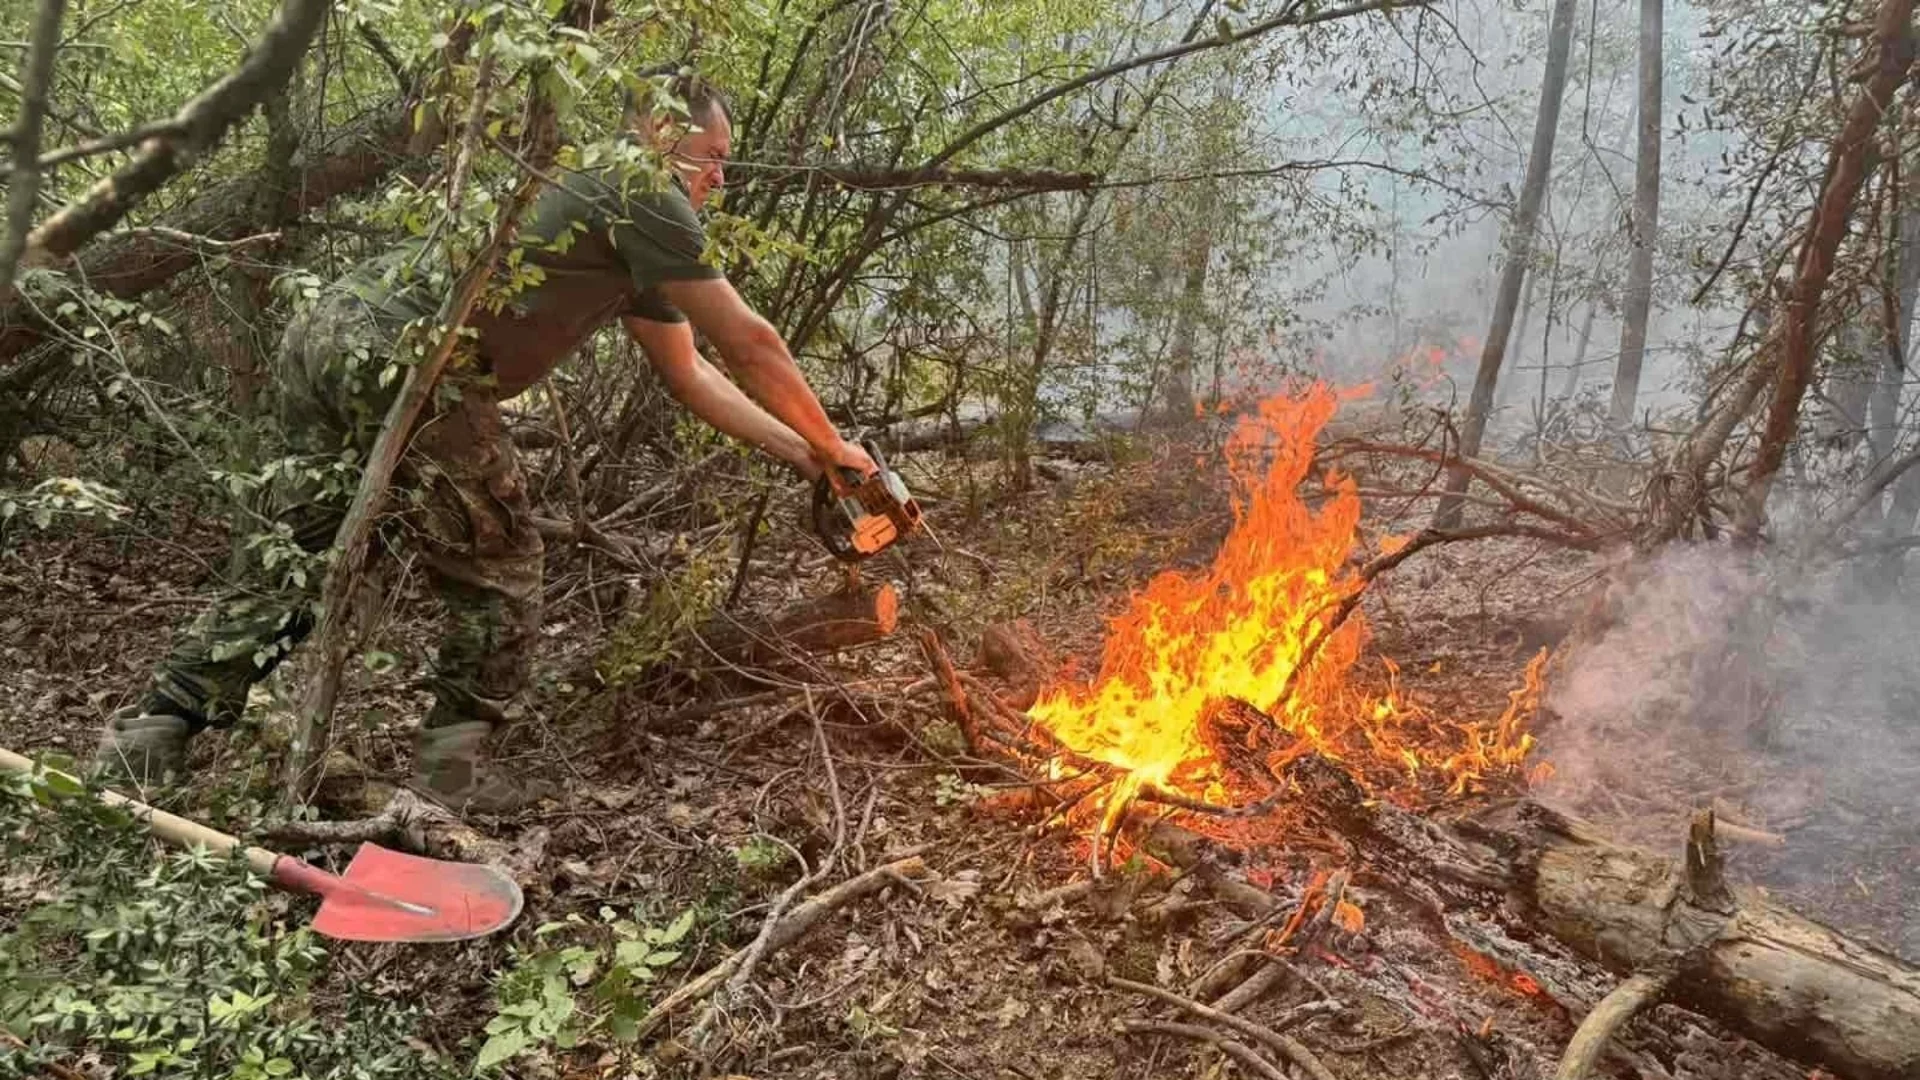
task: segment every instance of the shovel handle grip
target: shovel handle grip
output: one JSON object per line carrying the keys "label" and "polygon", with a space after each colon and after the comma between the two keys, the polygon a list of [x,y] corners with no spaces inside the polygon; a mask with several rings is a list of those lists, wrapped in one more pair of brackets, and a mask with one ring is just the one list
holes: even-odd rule
{"label": "shovel handle grip", "polygon": [[[158,809],[110,790],[100,792],[99,799],[107,805],[122,809],[148,822],[152,832],[170,843],[183,848],[203,847],[215,852],[226,853],[243,846],[238,839],[203,825]],[[253,871],[273,879],[275,863],[281,858],[277,853],[250,846],[244,849],[245,856]],[[36,770],[35,762],[20,755],[0,747],[0,771],[30,775]],[[57,769],[41,766],[47,774],[61,777],[77,785],[80,780]]]}

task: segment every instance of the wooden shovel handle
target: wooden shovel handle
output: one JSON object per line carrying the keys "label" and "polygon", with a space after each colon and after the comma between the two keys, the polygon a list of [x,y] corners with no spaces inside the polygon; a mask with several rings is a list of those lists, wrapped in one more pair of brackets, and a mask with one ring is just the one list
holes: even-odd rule
{"label": "wooden shovel handle", "polygon": [[[123,809],[147,821],[153,833],[172,844],[185,848],[203,847],[214,852],[225,853],[242,846],[238,839],[203,825],[157,809],[109,790],[100,793],[100,799],[108,805]],[[281,856],[268,850],[249,846],[244,849],[245,858],[254,871],[268,878],[274,877],[274,866]],[[34,761],[0,747],[0,771],[32,775],[36,767]],[[42,766],[47,774],[59,776],[79,785],[79,780],[59,770]]]}

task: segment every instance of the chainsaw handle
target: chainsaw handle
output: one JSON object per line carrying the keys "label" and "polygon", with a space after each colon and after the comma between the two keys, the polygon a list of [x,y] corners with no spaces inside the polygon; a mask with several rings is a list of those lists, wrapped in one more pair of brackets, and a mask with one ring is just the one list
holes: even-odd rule
{"label": "chainsaw handle", "polygon": [[[153,807],[110,790],[99,792],[99,799],[108,805],[123,809],[147,821],[154,834],[176,846],[184,848],[203,847],[215,852],[225,854],[243,846],[240,840],[206,826]],[[261,848],[246,846],[243,853],[253,870],[265,877],[275,878],[275,866],[283,856]],[[0,747],[0,771],[32,776],[36,767],[34,761]],[[81,783],[77,778],[51,767],[41,766],[47,774],[60,777],[77,785]]]}

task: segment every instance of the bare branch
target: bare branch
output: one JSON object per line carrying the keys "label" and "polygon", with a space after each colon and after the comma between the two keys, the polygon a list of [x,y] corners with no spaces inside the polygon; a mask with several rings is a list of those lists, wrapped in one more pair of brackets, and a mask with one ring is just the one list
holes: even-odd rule
{"label": "bare branch", "polygon": [[1042,168],[952,169],[935,166],[896,168],[881,166],[818,164],[798,165],[732,160],[727,168],[792,174],[811,173],[852,189],[867,191],[896,190],[926,187],[965,187],[1035,191],[1084,190],[1098,185],[1099,175],[1092,172],[1071,172]]}
{"label": "bare branch", "polygon": [[1057,99],[1081,89],[1143,67],[1173,61],[1189,55],[1254,39],[1277,29],[1318,24],[1375,12],[1429,6],[1432,0],[1373,0],[1302,14],[1302,4],[1295,0],[1277,15],[1227,35],[1192,39],[1171,47],[1131,57],[1065,81],[1032,98],[978,124],[957,137],[927,162],[928,168],[942,165],[985,137]]}

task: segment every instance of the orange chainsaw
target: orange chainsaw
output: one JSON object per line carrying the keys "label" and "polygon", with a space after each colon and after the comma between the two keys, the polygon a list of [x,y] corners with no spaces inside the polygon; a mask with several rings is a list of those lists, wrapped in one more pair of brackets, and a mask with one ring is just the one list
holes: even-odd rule
{"label": "orange chainsaw", "polygon": [[816,480],[813,493],[812,520],[814,529],[830,552],[842,561],[857,562],[874,556],[899,540],[918,531],[922,525],[921,510],[898,473],[890,469],[874,443],[864,440],[862,445],[879,470],[864,478],[858,471],[841,467],[840,474],[849,491],[844,495],[837,494],[825,473]]}

